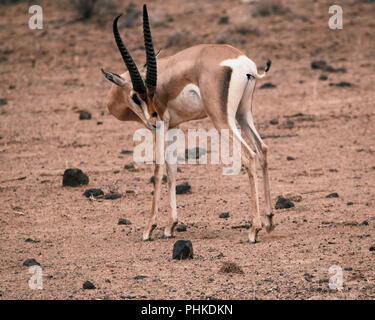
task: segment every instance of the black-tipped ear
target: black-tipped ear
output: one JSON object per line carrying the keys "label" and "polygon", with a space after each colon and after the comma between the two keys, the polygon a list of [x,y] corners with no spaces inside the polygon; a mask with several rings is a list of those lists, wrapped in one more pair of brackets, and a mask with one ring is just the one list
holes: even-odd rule
{"label": "black-tipped ear", "polygon": [[266,63],[265,72],[268,72],[271,66],[272,62],[269,58]]}
{"label": "black-tipped ear", "polygon": [[107,79],[113,83],[121,87],[125,85],[126,81],[119,75],[114,73],[105,71],[106,70],[101,69],[101,70],[103,74],[106,78]]}

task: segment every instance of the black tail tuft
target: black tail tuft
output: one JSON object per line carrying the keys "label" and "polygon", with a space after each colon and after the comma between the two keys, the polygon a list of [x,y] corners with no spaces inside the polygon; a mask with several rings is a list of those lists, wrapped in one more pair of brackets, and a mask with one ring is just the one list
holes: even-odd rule
{"label": "black tail tuft", "polygon": [[269,58],[266,63],[265,72],[268,72],[271,66],[272,62]]}

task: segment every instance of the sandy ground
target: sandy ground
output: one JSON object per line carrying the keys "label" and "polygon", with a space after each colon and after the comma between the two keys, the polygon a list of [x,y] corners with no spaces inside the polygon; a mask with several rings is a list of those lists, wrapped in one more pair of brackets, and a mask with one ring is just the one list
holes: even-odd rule
{"label": "sandy ground", "polygon": [[[375,4],[370,1],[341,1],[344,11],[344,30],[330,30],[327,26],[329,1],[282,1],[288,12],[266,16],[253,16],[257,1],[179,1],[148,1],[153,27],[155,48],[163,48],[162,55],[167,56],[193,44],[227,42],[243,50],[260,66],[269,56],[274,62],[268,78],[258,82],[253,105],[257,127],[270,148],[269,157],[272,201],[285,194],[300,195],[303,199],[292,208],[274,211],[277,228],[271,233],[260,232],[260,242],[254,245],[247,243],[247,230],[230,228],[245,223],[249,207],[249,189],[246,175],[222,176],[220,166],[181,166],[178,182],[188,181],[192,187],[192,194],[178,195],[179,219],[189,228],[168,240],[158,239],[168,218],[167,187],[163,186],[161,213],[154,242],[139,241],[151,204],[152,184],[148,183],[154,169],[149,165],[139,165],[135,171],[124,170],[124,165],[132,162],[132,156],[119,154],[122,149],[134,149],[133,132],[142,126],[133,122],[120,123],[105,109],[105,99],[110,85],[100,74],[100,67],[122,74],[124,68],[111,35],[111,21],[117,9],[105,11],[88,22],[76,21],[77,15],[70,7],[50,1],[39,1],[44,10],[44,30],[28,30],[28,2],[0,6],[0,97],[8,102],[0,106],[0,250],[0,299],[371,299],[375,297],[374,239],[375,215],[374,208],[375,148],[374,110],[375,50],[373,39]],[[133,27],[121,29],[134,56],[140,65],[144,62],[139,18]],[[66,168],[81,168],[90,178],[89,185],[75,188],[62,187],[62,174]],[[33,290],[28,287],[29,269],[22,262],[32,257],[41,264],[43,272],[43,290]],[[172,261],[172,246],[177,239],[192,240],[195,255],[193,260]],[[85,189],[97,187],[107,191],[115,189],[125,195],[117,200],[89,200],[82,195]],[[343,291],[329,290],[329,269],[333,264],[343,269]],[[311,69],[311,61],[324,60],[335,68],[345,68],[347,72],[326,72]],[[224,262],[234,262],[243,270],[243,274],[219,272]],[[213,127],[207,119],[182,125],[183,129]],[[92,120],[79,121],[79,110],[92,112]],[[87,279],[95,284],[96,290],[83,290],[82,285]],[[266,81],[278,86],[272,89],[258,89]],[[133,223],[129,226],[117,224],[119,218],[127,218]],[[329,86],[342,81],[353,83],[352,87]],[[219,219],[219,213],[229,210],[231,218]],[[228,25],[217,23],[222,16],[230,17]],[[328,75],[327,81],[318,80],[321,74]],[[336,191],[339,198],[325,198]],[[272,119],[278,120],[278,124],[269,124]],[[304,116],[287,118],[297,113]],[[37,242],[24,242],[29,237]],[[120,10],[129,4],[123,1]],[[130,188],[135,194],[126,194]]]}

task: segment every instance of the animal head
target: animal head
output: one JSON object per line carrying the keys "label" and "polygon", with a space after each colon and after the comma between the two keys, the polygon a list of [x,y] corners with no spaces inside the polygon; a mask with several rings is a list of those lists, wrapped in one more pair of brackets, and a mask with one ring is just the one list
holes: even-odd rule
{"label": "animal head", "polygon": [[144,41],[146,53],[146,75],[144,81],[132,57],[123,42],[119,33],[117,25],[121,14],[114,19],[113,24],[113,33],[115,41],[128,71],[121,75],[101,69],[105,77],[115,85],[111,90],[109,94],[108,108],[111,113],[121,120],[122,115],[126,113],[127,109],[131,109],[145,125],[149,129],[154,130],[156,121],[158,117],[153,98],[156,90],[157,80],[157,71],[156,58],[153,46],[146,4],[143,8],[143,23]]}

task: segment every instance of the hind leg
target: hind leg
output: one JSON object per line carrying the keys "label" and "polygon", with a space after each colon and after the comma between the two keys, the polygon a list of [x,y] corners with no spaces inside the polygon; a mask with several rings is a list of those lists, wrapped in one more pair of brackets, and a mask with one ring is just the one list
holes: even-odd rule
{"label": "hind leg", "polygon": [[273,231],[274,227],[272,219],[273,217],[271,201],[268,168],[268,162],[267,157],[268,147],[262,140],[254,125],[253,118],[250,110],[246,110],[243,114],[241,108],[236,116],[238,122],[244,135],[251,141],[257,153],[260,164],[262,169],[263,179],[263,188],[264,192],[266,209],[266,213],[261,216],[263,225],[266,229],[267,232]]}

